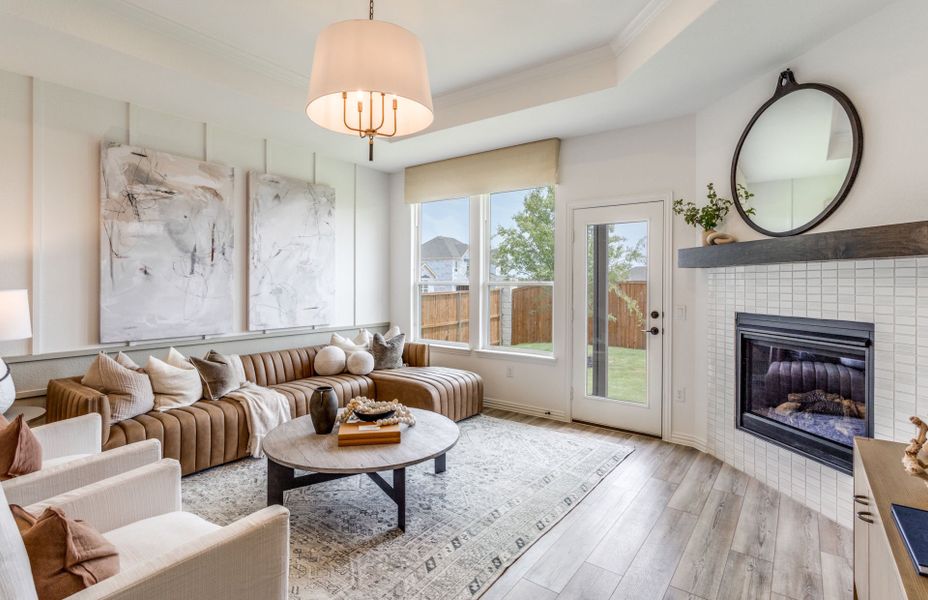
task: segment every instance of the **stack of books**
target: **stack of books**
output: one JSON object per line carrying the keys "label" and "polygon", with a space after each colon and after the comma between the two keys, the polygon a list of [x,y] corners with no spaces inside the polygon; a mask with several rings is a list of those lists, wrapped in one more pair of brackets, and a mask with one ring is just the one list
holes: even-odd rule
{"label": "stack of books", "polygon": [[357,421],[340,424],[338,432],[338,446],[348,446],[371,445],[401,443],[401,433],[399,424],[381,426],[377,424]]}

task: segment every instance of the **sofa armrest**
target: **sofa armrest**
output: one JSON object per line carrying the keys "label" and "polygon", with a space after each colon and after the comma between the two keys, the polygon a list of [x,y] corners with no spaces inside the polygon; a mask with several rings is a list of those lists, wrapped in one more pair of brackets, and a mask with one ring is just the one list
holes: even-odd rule
{"label": "sofa armrest", "polygon": [[27,507],[28,511],[36,515],[41,514],[47,506],[58,506],[71,518],[84,520],[99,531],[104,533],[143,519],[181,510],[181,465],[173,459],[163,459],[159,461],[59,495]]}
{"label": "sofa armrest", "polygon": [[10,479],[1,484],[9,503],[24,506],[31,505],[132,470],[142,466],[158,462],[161,458],[161,446],[157,438],[127,445],[116,449],[46,468],[36,472]]}
{"label": "sofa armrest", "polygon": [[111,409],[107,394],[81,384],[79,378],[50,380],[47,387],[46,408],[46,422],[50,423],[60,421],[82,415],[94,413],[101,415],[101,443],[105,444],[109,436],[111,417]]}
{"label": "sofa armrest", "polygon": [[77,454],[99,454],[102,450],[102,416],[96,412],[54,422],[33,428],[32,431],[41,445],[43,461]]}
{"label": "sofa armrest", "polygon": [[72,600],[125,600],[143,598],[188,598],[200,600],[286,600],[288,591],[289,549],[289,511],[280,505],[263,509],[190,543],[168,554],[155,557],[135,567],[117,574],[68,598]]}
{"label": "sofa armrest", "polygon": [[403,352],[403,361],[405,365],[412,367],[425,367],[429,366],[430,360],[430,348],[428,344],[416,342],[409,342],[405,344]]}

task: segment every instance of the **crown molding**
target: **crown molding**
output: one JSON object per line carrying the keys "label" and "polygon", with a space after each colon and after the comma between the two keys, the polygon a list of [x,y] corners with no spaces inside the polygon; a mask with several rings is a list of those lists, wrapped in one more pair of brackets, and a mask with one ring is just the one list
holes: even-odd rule
{"label": "crown molding", "polygon": [[612,41],[610,45],[616,57],[623,52],[670,4],[672,0],[651,0],[626,26]]}
{"label": "crown molding", "polygon": [[183,43],[225,61],[286,84],[301,88],[307,88],[310,76],[293,70],[253,53],[249,52],[192,28],[181,22],[163,16],[125,0],[119,0],[102,6],[114,15],[132,24],[148,31]]}

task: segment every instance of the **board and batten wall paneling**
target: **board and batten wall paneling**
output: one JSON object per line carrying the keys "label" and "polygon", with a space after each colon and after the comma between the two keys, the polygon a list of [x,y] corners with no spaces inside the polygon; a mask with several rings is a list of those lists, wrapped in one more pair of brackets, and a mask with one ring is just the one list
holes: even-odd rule
{"label": "board and batten wall paneling", "polygon": [[41,113],[33,124],[39,132],[40,147],[36,149],[36,177],[42,185],[38,204],[41,244],[34,259],[41,265],[35,291],[40,309],[32,318],[38,322],[35,349],[41,353],[69,350],[95,345],[99,337],[99,321],[100,143],[102,139],[120,142],[128,142],[128,107],[126,103],[43,82]]}
{"label": "board and batten wall paneling", "polygon": [[[0,71],[0,206],[5,232],[0,238],[0,289],[27,288],[34,294],[34,341],[0,342],[0,356],[9,357],[19,389],[36,388],[45,373],[60,373],[62,365],[81,363],[99,347],[99,251],[100,142],[106,140],[145,146],[184,156],[226,164],[235,167],[234,217],[235,221],[234,325],[231,337],[202,343],[241,352],[325,341],[327,334],[309,329],[249,334],[247,326],[248,211],[247,171],[265,171],[331,185],[336,189],[338,246],[337,311],[329,329],[348,330],[356,326],[384,324],[389,311],[387,294],[377,299],[382,305],[373,307],[371,297],[356,298],[355,280],[381,287],[388,284],[389,229],[377,211],[387,213],[388,177],[371,169],[321,156],[312,149],[240,133],[234,130],[87,93],[21,75]],[[355,215],[357,181],[365,182],[364,214]],[[171,341],[138,344],[154,354]],[[363,240],[356,253],[356,228],[363,230]]]}
{"label": "board and batten wall paneling", "polygon": [[333,314],[334,323],[354,323],[354,273],[355,243],[354,220],[355,164],[332,159],[316,154],[316,183],[329,185],[336,190],[336,217],[335,224],[336,246],[336,293]]}
{"label": "board and batten wall paneling", "polygon": [[364,168],[358,168],[355,215],[356,255],[356,318],[359,323],[376,323],[390,320],[390,254],[382,251],[389,242],[391,212],[389,188],[390,182],[388,174]]}
{"label": "board and batten wall paneling", "polygon": [[233,322],[238,330],[248,331],[248,305],[247,301],[249,216],[247,178],[249,170],[264,172],[266,155],[265,140],[209,124],[206,134],[207,145],[206,152],[207,160],[236,166],[234,173],[235,181],[234,197],[235,201],[234,212],[234,243],[233,288],[235,292],[233,299],[234,315]]}
{"label": "board and batten wall paneling", "polygon": [[[0,289],[31,289],[32,201],[31,171],[32,145],[32,83],[30,78],[0,71],[0,181],[2,185],[0,189],[0,232]],[[30,341],[17,341],[5,343],[9,353],[16,354],[29,353]]]}

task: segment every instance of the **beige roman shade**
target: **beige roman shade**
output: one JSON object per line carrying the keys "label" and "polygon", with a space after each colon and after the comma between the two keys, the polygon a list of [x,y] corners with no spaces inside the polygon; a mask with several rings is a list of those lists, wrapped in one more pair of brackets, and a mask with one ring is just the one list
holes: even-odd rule
{"label": "beige roman shade", "polygon": [[496,192],[510,191],[557,184],[560,139],[549,139],[411,167],[405,170],[405,199],[407,203],[417,203]]}

